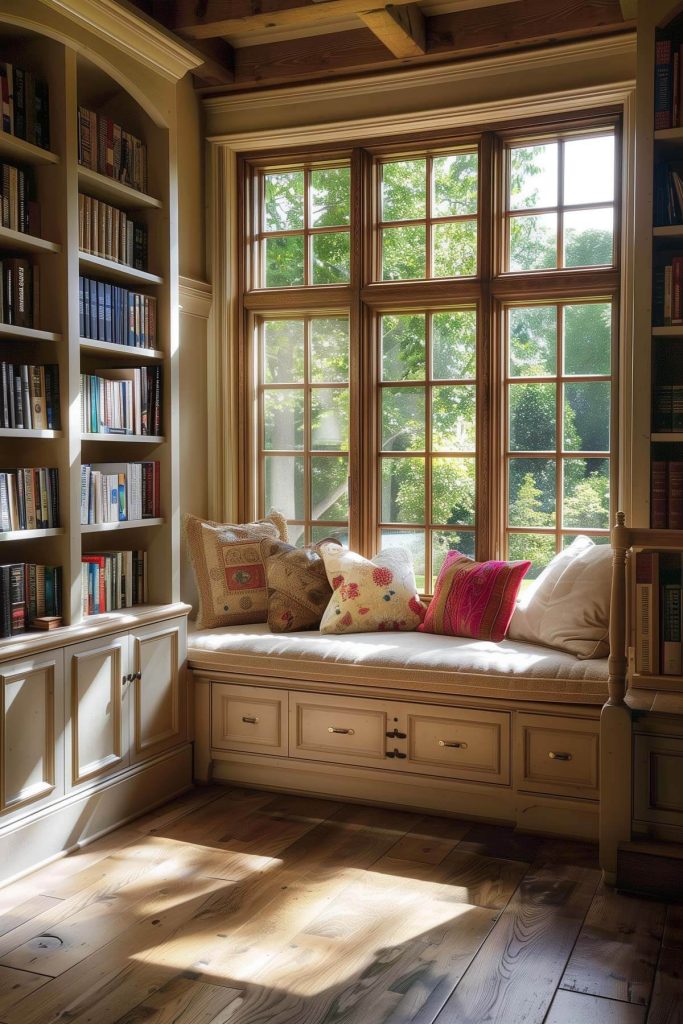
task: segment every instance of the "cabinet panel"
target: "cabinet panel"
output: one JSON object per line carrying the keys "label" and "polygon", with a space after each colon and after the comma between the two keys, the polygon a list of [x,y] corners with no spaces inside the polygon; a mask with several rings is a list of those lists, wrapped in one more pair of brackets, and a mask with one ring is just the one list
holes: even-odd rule
{"label": "cabinet panel", "polygon": [[132,718],[131,727],[133,740],[132,757],[136,762],[185,740],[187,733],[187,711],[185,669],[186,653],[185,618],[162,624],[142,627],[130,634],[131,650],[131,688]]}
{"label": "cabinet panel", "polygon": [[388,702],[362,699],[290,693],[290,756],[303,758],[378,767],[396,767],[396,760],[387,759]]}
{"label": "cabinet panel", "polygon": [[584,797],[597,800],[599,793],[599,722],[533,714],[518,714],[517,719],[517,787],[523,790],[552,794]]}
{"label": "cabinet panel", "polygon": [[475,711],[463,709],[435,708],[407,706],[408,759],[400,765],[404,770],[423,772],[439,776],[503,784],[508,784],[510,779],[510,725],[509,714],[502,712]]}
{"label": "cabinet panel", "polygon": [[634,817],[638,820],[662,824],[683,826],[683,739],[676,737],[636,735],[634,741]]}
{"label": "cabinet panel", "polygon": [[287,719],[288,696],[286,692],[265,688],[213,683],[211,698],[211,745],[216,748],[248,751],[278,755],[288,755]]}

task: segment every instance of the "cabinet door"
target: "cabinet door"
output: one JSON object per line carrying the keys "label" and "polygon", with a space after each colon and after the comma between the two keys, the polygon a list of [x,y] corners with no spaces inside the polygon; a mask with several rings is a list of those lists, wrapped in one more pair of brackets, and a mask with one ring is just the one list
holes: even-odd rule
{"label": "cabinet door", "polygon": [[57,650],[0,666],[0,823],[20,816],[61,795],[64,787],[63,766],[63,650]]}
{"label": "cabinet door", "polygon": [[683,739],[678,737],[641,735],[634,736],[634,818],[639,821],[657,824],[683,826]]}
{"label": "cabinet door", "polygon": [[123,705],[126,698],[127,676],[129,671],[128,634],[117,634],[74,645],[66,649],[66,676],[67,680],[66,731],[68,756],[67,781],[70,789],[122,769],[128,764],[128,732],[127,717]]}
{"label": "cabinet door", "polygon": [[186,621],[184,617],[138,628],[130,633],[130,670],[133,676],[130,695],[132,748],[131,755],[133,761],[139,761],[185,741],[187,734],[186,633]]}

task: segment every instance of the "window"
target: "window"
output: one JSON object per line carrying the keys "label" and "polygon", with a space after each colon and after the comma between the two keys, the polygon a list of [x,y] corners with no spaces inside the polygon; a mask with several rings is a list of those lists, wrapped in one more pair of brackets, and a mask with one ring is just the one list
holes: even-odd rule
{"label": "window", "polygon": [[287,515],[294,544],[335,536],[369,556],[382,546],[401,545],[412,550],[419,587],[430,594],[447,551],[456,548],[475,558],[532,557],[534,575],[579,532],[607,541],[615,470],[613,452],[616,363],[618,129],[612,118],[522,132],[503,131],[399,148],[393,142],[301,159],[245,159],[243,312],[246,344],[242,346],[245,413],[243,515],[279,508]]}

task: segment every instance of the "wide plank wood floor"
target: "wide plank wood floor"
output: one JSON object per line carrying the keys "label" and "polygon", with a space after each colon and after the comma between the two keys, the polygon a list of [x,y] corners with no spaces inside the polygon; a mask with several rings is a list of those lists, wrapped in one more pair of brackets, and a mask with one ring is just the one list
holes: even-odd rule
{"label": "wide plank wood floor", "polygon": [[680,908],[620,895],[602,886],[593,845],[521,835],[510,829],[416,814],[234,788],[206,787],[192,792],[0,891],[0,1024],[483,1024],[683,1024],[683,916]]}

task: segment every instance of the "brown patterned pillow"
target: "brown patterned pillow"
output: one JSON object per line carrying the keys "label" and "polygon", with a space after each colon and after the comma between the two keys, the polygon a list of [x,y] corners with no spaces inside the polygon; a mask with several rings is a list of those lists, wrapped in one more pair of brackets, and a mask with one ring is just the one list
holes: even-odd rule
{"label": "brown patterned pillow", "polygon": [[197,624],[201,629],[266,621],[268,607],[265,568],[260,549],[261,539],[287,540],[287,525],[283,516],[276,512],[272,512],[260,522],[239,525],[215,523],[189,514],[184,515],[184,526],[199,595],[199,607]]}
{"label": "brown patterned pillow", "polygon": [[268,595],[268,607],[267,622],[272,632],[282,632],[317,629],[332,594],[323,562],[315,546],[300,548],[293,547],[289,544],[271,540],[262,540],[260,545],[262,558],[266,568]]}

